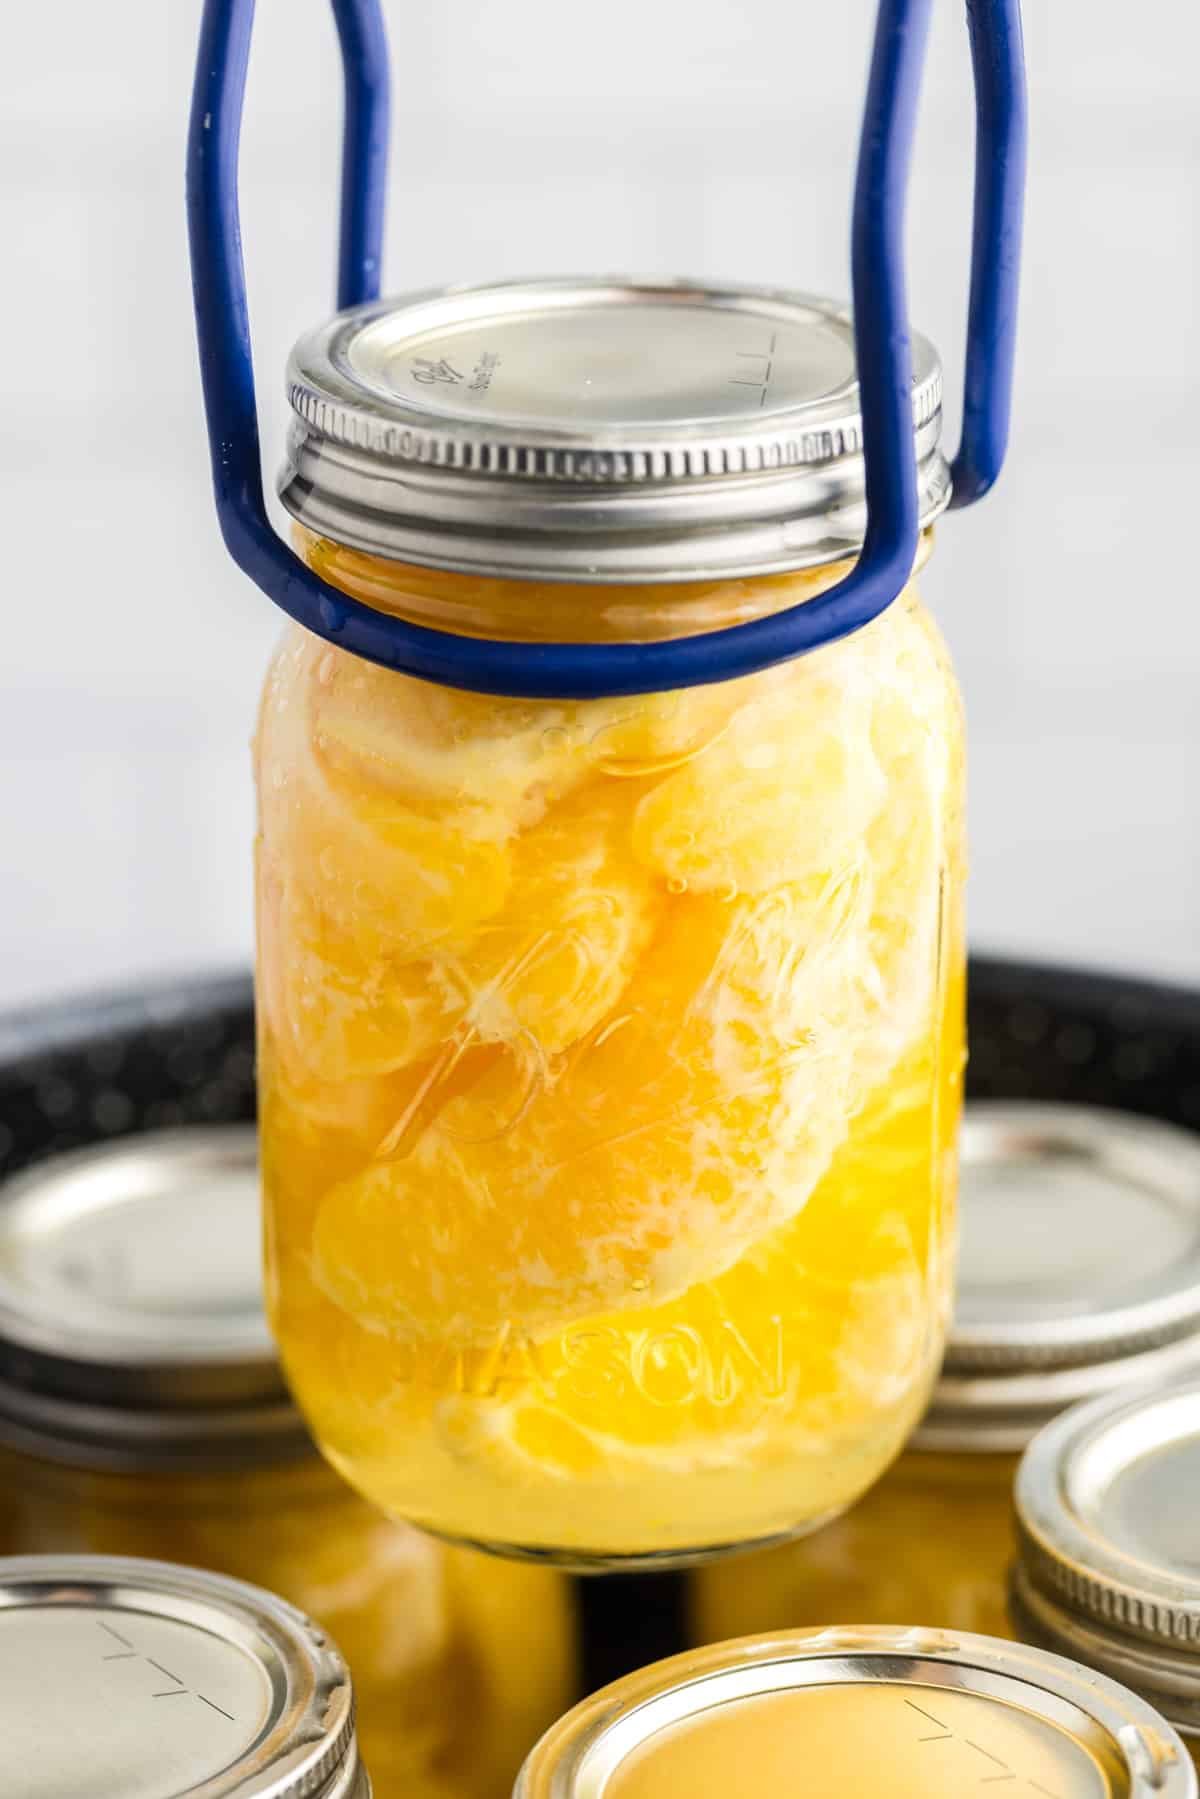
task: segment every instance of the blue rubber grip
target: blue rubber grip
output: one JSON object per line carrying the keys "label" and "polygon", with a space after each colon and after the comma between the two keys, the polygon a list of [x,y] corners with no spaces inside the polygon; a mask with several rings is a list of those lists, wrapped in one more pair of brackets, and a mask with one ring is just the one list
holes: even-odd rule
{"label": "blue rubber grip", "polygon": [[952,507],[971,505],[991,488],[999,474],[1007,449],[1017,321],[1019,274],[1026,169],[1027,107],[1020,11],[1011,0],[966,0],[975,88],[976,124],[975,185],[962,438],[952,465]]}
{"label": "blue rubber grip", "polygon": [[[565,699],[638,694],[723,681],[758,671],[848,635],[876,618],[900,593],[916,557],[918,516],[903,245],[905,198],[931,0],[880,0],[860,142],[852,222],[852,286],[863,425],[867,518],[863,550],[853,570],[828,592],[776,614],[716,632],[649,644],[535,643],[465,638],[381,614],[319,579],[273,531],[265,507],[238,215],[238,147],[254,0],[205,0],[189,134],[188,205],[195,307],[217,513],[226,544],[238,565],[292,618],[325,639],[374,662],[444,685],[486,693]],[[1008,424],[1024,157],[1025,114],[1018,0],[972,0],[970,14],[977,101],[976,195],[964,437],[958,459],[964,504],[990,486],[1002,460]],[[340,306],[375,297],[379,285],[388,108],[386,46],[378,0],[332,0],[343,56],[346,92],[338,296]]]}
{"label": "blue rubber grip", "polygon": [[339,310],[378,298],[382,264],[390,116],[388,49],[382,15],[374,0],[332,0],[342,57],[344,78],[344,117],[338,262],[337,303]]}

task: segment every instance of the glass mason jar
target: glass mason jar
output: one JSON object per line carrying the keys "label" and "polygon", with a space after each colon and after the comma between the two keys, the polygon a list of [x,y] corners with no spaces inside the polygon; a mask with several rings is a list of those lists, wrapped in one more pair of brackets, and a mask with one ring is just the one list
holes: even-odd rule
{"label": "glass mason jar", "polygon": [[[867,1622],[920,1617],[937,1628],[1013,1636],[1008,1587],[1014,1555],[1013,1488],[1021,1453],[1041,1426],[1083,1397],[1172,1379],[1200,1363],[1200,1141],[1172,1126],[1119,1113],[1046,1103],[968,1102],[962,1136],[962,1238],[956,1315],[948,1341],[944,1374],[916,1439],[873,1490],[847,1515],[801,1542],[695,1572],[689,1583],[689,1631],[696,1643],[849,1617]],[[1179,1253],[1184,1235],[1194,1244],[1190,1254]]]}
{"label": "glass mason jar", "polygon": [[[326,1456],[386,1511],[453,1538],[585,1566],[671,1560],[806,1530],[849,1505],[893,1458],[922,1412],[938,1367],[950,1295],[956,1131],[963,1057],[963,752],[959,699],[941,639],[911,584],[880,618],[840,642],[751,677],[630,698],[543,702],[458,691],[364,662],[292,627],[268,673],[257,738],[260,1077],[269,1311],[291,1384]],[[343,314],[297,347],[289,376],[296,421],[282,492],[308,565],[353,600],[467,637],[525,641],[652,641],[764,617],[830,588],[857,551],[864,515],[852,338],[844,310],[777,295],[552,283],[452,294]],[[913,418],[925,525],[947,500],[937,360],[918,340]]]}
{"label": "glass mason jar", "polygon": [[254,1130],[202,1127],[141,1137],[48,1160],[0,1189],[0,1555],[137,1557],[215,1571],[276,1592],[326,1627],[353,1669],[359,1733],[378,1799],[505,1799],[530,1743],[577,1693],[575,1627],[568,1582],[554,1571],[500,1561],[438,1543],[381,1515],[320,1460],[286,1397],[260,1309]]}

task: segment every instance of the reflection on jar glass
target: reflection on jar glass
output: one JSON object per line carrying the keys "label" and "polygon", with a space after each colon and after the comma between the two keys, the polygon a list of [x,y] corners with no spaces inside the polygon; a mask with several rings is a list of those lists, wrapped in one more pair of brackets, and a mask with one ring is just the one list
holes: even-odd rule
{"label": "reflection on jar glass", "polygon": [[[847,1507],[894,1457],[928,1400],[947,1320],[963,1027],[963,736],[957,692],[941,638],[912,586],[872,625],[809,655],[748,678],[626,698],[530,700],[458,692],[367,663],[291,628],[268,674],[257,739],[260,1052],[269,1307],[291,1384],[325,1453],[358,1488],[392,1513],[461,1539],[582,1565],[666,1561],[800,1530]],[[645,642],[767,617],[833,587],[857,549],[863,513],[852,345],[845,313],[821,302],[588,286],[460,295],[346,317],[302,342],[292,361],[295,428],[284,492],[311,568],[358,601],[455,633],[507,640]],[[946,500],[936,357],[918,341],[914,415],[926,521]],[[568,469],[553,445],[490,495],[496,434],[568,428],[596,440]],[[415,405],[454,449],[415,470],[400,426]],[[490,379],[460,394],[452,376],[477,339]],[[660,447],[616,468],[612,447],[623,426]],[[758,384],[735,373],[774,332],[779,354]],[[492,501],[509,509],[489,537],[463,520]]]}
{"label": "reflection on jar glass", "polygon": [[317,1619],[338,1643],[354,1674],[360,1739],[378,1799],[505,1799],[529,1744],[577,1692],[575,1627],[568,1584],[560,1574],[448,1547],[388,1519],[352,1492],[316,1455],[284,1393],[261,1315],[254,1222],[254,1132],[200,1130],[144,1138],[48,1163],[0,1190],[0,1554],[84,1553],[149,1558],[214,1570],[274,1591]]}
{"label": "reflection on jar glass", "polygon": [[872,1620],[924,1618],[941,1628],[1008,1636],[1005,1574],[1012,1555],[1011,1491],[1016,1455],[938,1454],[908,1451],[848,1514],[797,1542],[696,1572],[692,1578],[690,1624],[692,1641],[703,1643],[796,1626],[818,1626],[834,1618]]}
{"label": "reflection on jar glass", "polygon": [[791,1545],[697,1571],[690,1581],[690,1629],[695,1642],[847,1618],[871,1623],[919,1618],[940,1628],[1012,1636],[1007,1582],[1014,1552],[1013,1483],[1021,1451],[1041,1424],[1083,1396],[1174,1375],[1200,1362],[1200,1142],[1182,1131],[1147,1120],[1048,1104],[968,1103],[962,1141],[962,1237],[958,1303],[942,1378],[915,1442],[851,1513]]}

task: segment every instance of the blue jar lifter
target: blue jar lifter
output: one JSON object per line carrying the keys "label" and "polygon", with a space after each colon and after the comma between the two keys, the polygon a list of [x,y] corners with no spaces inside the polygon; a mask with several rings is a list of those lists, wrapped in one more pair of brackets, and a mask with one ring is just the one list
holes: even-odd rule
{"label": "blue jar lifter", "polygon": [[[896,605],[939,513],[984,491],[997,473],[1007,426],[1024,122],[1015,0],[989,0],[972,11],[980,127],[965,440],[952,469],[940,449],[942,373],[933,347],[907,327],[901,256],[903,207],[928,0],[884,0],[868,91],[854,223],[854,308],[792,292],[652,279],[560,278],[377,299],[386,87],[379,14],[363,0],[337,6],[348,80],[340,312],[300,338],[287,367],[292,421],[279,493],[312,568],[276,539],[265,514],[236,215],[236,144],[252,6],[209,0],[193,125],[192,197],[197,300],[219,513],[233,556],[293,618],[268,675],[256,738],[259,1064],[265,1239],[272,1326],[314,1437],[337,1468],[386,1511],[465,1543],[590,1571],[672,1566],[802,1532],[852,1503],[894,1454],[924,1405],[946,1314],[963,987],[961,725],[952,674],[915,595]],[[862,630],[813,664],[796,658]]]}

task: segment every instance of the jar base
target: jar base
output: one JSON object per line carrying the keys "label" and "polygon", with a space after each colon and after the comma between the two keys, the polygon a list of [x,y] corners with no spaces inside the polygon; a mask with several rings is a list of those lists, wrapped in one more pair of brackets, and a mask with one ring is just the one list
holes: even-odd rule
{"label": "jar base", "polygon": [[587,1553],[574,1549],[543,1548],[478,1539],[434,1530],[423,1524],[417,1526],[426,1533],[446,1543],[500,1558],[544,1565],[575,1575],[629,1575],[677,1571],[745,1554],[776,1548],[813,1533],[841,1515],[842,1508],[836,1508],[802,1525],[759,1537],[700,1547],[641,1552],[607,1552]]}

